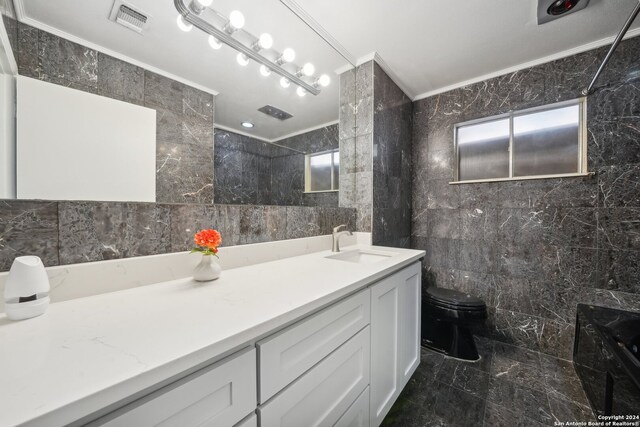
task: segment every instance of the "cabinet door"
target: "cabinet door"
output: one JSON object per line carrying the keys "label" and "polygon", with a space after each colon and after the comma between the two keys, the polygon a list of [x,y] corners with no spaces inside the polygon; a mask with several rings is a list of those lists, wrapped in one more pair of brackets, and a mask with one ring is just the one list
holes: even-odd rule
{"label": "cabinet door", "polygon": [[399,280],[400,284],[399,297],[400,308],[399,331],[399,371],[400,389],[403,389],[415,371],[420,361],[421,313],[421,272],[419,264],[415,264],[400,272]]}
{"label": "cabinet door", "polygon": [[371,287],[371,389],[371,426],[379,426],[411,376],[419,364],[420,342],[420,291],[421,271],[418,262],[378,282]]}
{"label": "cabinet door", "polygon": [[371,426],[378,426],[393,404],[398,394],[398,347],[399,341],[398,330],[399,286],[395,274],[374,285],[371,289],[371,387]]}
{"label": "cabinet door", "polygon": [[233,426],[255,409],[257,388],[256,383],[256,352],[254,347],[194,373],[143,398],[99,420],[94,424],[112,427],[149,426],[177,427],[188,426]]}
{"label": "cabinet door", "polygon": [[370,423],[370,400],[369,387],[367,387],[358,398],[338,421],[333,427],[369,427]]}
{"label": "cabinet door", "polygon": [[263,405],[258,408],[259,418],[260,427],[296,427],[333,426],[347,410],[367,386],[369,382],[370,338],[369,326],[361,331],[302,376]]}

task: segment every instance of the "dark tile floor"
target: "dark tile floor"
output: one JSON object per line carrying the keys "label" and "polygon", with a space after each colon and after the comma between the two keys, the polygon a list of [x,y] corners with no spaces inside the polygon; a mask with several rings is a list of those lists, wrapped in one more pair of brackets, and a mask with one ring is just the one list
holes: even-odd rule
{"label": "dark tile floor", "polygon": [[481,338],[475,338],[482,358],[476,362],[462,362],[423,348],[420,365],[381,425],[404,427],[448,426],[529,427],[553,426],[556,421],[596,421],[571,362],[515,347],[502,343]]}

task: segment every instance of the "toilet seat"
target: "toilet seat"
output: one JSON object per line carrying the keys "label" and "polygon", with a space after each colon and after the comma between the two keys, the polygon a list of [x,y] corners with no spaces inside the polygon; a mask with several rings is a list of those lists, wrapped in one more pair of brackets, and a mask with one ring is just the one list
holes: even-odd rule
{"label": "toilet seat", "polygon": [[462,311],[482,311],[486,310],[485,302],[480,299],[471,295],[454,290],[434,287],[430,287],[426,289],[425,300],[431,305],[447,309]]}

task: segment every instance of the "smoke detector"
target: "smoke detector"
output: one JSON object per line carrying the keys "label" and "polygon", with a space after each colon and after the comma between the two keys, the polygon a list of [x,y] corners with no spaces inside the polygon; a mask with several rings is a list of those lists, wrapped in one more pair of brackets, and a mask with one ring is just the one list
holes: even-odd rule
{"label": "smoke detector", "polygon": [[537,10],[538,22],[539,25],[558,19],[567,15],[583,9],[587,7],[589,0],[538,0],[538,6]]}
{"label": "smoke detector", "polygon": [[132,5],[121,0],[116,0],[111,11],[109,19],[129,29],[141,34],[148,26],[150,17],[149,15],[136,8]]}

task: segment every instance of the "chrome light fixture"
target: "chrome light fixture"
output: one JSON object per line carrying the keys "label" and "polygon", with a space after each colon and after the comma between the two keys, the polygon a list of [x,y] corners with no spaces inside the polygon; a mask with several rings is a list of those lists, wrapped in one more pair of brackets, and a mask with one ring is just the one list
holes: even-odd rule
{"label": "chrome light fixture", "polygon": [[[201,15],[212,4],[213,0],[189,0],[174,0],[174,4],[179,13],[177,20],[177,24],[180,29],[186,32],[190,31],[194,26],[210,36],[208,40],[210,47],[217,50],[224,44],[238,51],[237,62],[242,66],[247,66],[251,59],[260,65],[260,74],[266,77],[272,72],[281,76],[280,85],[285,89],[292,83],[298,86],[297,90],[298,96],[305,96],[307,92],[317,96],[320,92],[320,87],[325,87],[329,85],[331,80],[327,74],[314,78],[315,68],[312,63],[307,63],[300,67],[292,64],[296,56],[295,51],[290,48],[284,49],[282,53],[275,52],[271,49],[274,40],[270,34],[264,33],[257,37],[243,30],[243,34],[254,40],[249,46],[233,36],[235,33],[243,28],[245,24],[244,15],[239,11],[235,10],[230,13],[228,19],[214,10],[209,9],[225,22],[221,28],[204,19]],[[292,72],[286,68],[297,70]]]}

